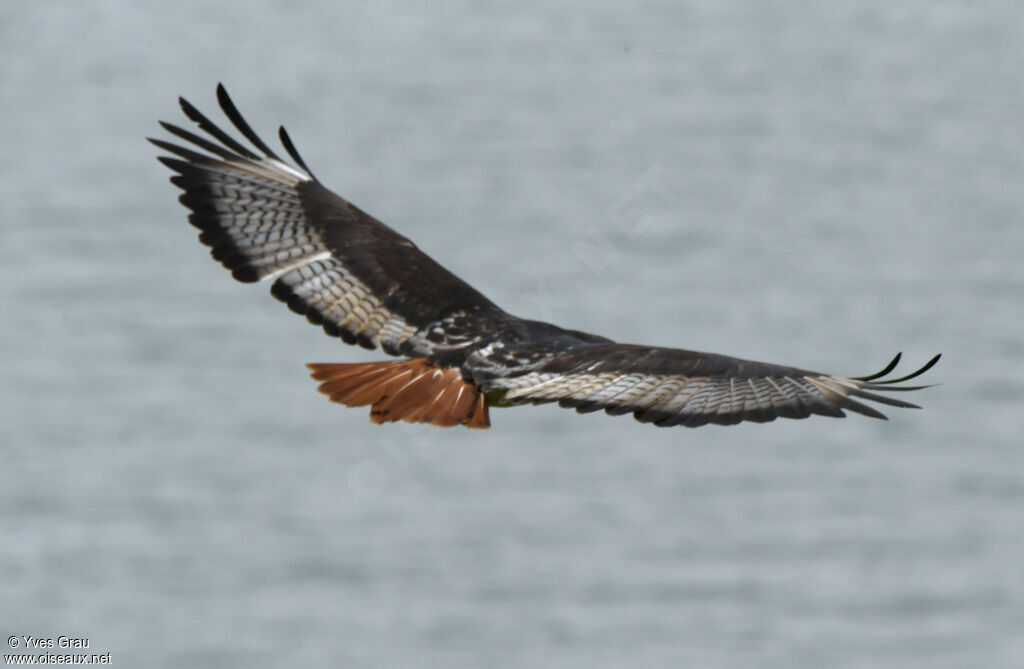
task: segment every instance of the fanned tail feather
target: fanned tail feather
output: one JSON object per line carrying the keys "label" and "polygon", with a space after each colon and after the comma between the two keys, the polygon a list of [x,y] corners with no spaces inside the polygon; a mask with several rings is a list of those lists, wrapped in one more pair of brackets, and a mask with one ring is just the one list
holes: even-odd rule
{"label": "fanned tail feather", "polygon": [[371,406],[371,421],[380,423],[399,420],[428,423],[438,426],[464,425],[471,428],[487,428],[490,424],[486,398],[475,386],[464,381],[458,369],[442,367],[436,363],[421,358],[408,360],[364,363],[311,363],[307,365],[314,380],[323,381],[318,389],[332,400],[350,406]]}

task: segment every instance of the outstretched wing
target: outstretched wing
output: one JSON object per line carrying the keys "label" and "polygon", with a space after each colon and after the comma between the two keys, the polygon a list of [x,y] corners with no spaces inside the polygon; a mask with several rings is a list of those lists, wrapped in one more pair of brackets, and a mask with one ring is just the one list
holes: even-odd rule
{"label": "outstretched wing", "polygon": [[259,153],[254,152],[215,125],[187,101],[180,98],[183,113],[213,140],[161,121],[163,127],[189,146],[150,138],[151,142],[174,155],[159,159],[178,174],[170,180],[184,191],[179,200],[192,211],[189,221],[201,230],[200,241],[212,249],[211,254],[244,283],[274,278],[271,293],[330,334],[371,349],[379,345],[390,354],[428,355],[437,345],[456,345],[437,324],[451,324],[468,315],[501,312],[493,303],[418,249],[411,241],[321,185],[305,165],[282,126],[278,135],[296,166],[285,163],[255,133],[239,113],[222,85],[217,86],[218,101],[226,116]]}
{"label": "outstretched wing", "polygon": [[718,355],[675,349],[609,343],[583,347],[558,355],[522,375],[494,376],[482,384],[485,392],[504,391],[503,402],[553,403],[585,413],[603,409],[613,415],[633,413],[637,420],[661,426],[683,425],[693,427],[710,423],[728,425],[743,421],[768,422],[778,417],[803,418],[816,414],[843,418],[845,409],[883,420],[885,416],[861,400],[910,409],[918,406],[878,393],[888,391],[909,391],[927,387],[895,385],[924,373],[940,359],[938,354],[919,370],[897,379],[882,380],[898,365],[900,354],[880,373],[864,377],[848,378]]}

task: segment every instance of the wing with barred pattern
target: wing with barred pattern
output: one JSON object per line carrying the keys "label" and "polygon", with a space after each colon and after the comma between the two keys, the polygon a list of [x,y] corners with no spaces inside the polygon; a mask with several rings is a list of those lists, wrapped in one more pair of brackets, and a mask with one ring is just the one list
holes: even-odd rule
{"label": "wing with barred pattern", "polygon": [[523,374],[493,375],[481,381],[484,392],[502,392],[502,402],[511,404],[558,402],[561,407],[574,408],[581,413],[603,410],[612,415],[633,413],[637,420],[663,426],[682,425],[692,427],[708,424],[732,425],[742,421],[767,422],[779,417],[804,418],[814,414],[843,418],[845,409],[883,420],[887,417],[863,401],[904,408],[920,408],[913,404],[878,393],[889,391],[909,391],[927,387],[896,385],[926,372],[939,360],[939,354],[915,372],[896,379],[882,380],[898,365],[900,354],[882,371],[870,376],[850,378],[719,355],[685,350],[612,343],[584,346],[552,357]]}
{"label": "wing with barred pattern", "polygon": [[272,294],[332,335],[370,349],[380,346],[390,354],[429,355],[444,336],[425,337],[427,327],[467,314],[502,313],[497,306],[417,248],[411,241],[321,185],[306,167],[283,127],[279,130],[282,143],[297,167],[283,161],[257,136],[238,111],[221,84],[216,92],[221,108],[235,127],[260,153],[255,152],[226,133],[184,99],[179,100],[185,115],[211,138],[204,137],[163,121],[161,125],[186,145],[150,138],[151,142],[174,155],[159,159],[178,174],[170,180],[184,191],[179,200],[192,211],[189,221],[201,230],[200,241],[211,248],[211,254],[241,282],[273,279]]}

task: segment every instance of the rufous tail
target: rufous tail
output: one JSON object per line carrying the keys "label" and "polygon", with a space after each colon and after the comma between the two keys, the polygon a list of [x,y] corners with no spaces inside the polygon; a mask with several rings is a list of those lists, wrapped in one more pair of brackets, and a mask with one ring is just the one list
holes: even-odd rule
{"label": "rufous tail", "polygon": [[486,428],[490,426],[487,399],[473,384],[464,381],[458,368],[443,367],[424,358],[407,360],[363,363],[308,363],[312,378],[321,382],[319,391],[330,396],[330,400],[350,406],[371,405],[370,418],[375,423],[403,420],[409,422],[422,422],[440,426],[464,425],[471,428]]}

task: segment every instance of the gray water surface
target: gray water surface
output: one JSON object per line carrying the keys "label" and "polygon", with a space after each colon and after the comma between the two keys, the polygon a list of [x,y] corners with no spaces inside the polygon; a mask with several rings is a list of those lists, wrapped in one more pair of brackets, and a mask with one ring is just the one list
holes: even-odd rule
{"label": "gray water surface", "polygon": [[[344,3],[8,3],[0,11],[3,159],[0,163],[0,267],[4,288],[0,339],[0,633],[84,637],[121,667],[332,666],[415,667],[1024,667],[1024,343],[1024,225],[1024,8],[1016,2],[773,2],[348,4]],[[382,359],[324,336],[256,286],[237,284],[208,257],[144,135],[162,135],[156,119],[180,122],[179,93],[214,116],[218,80],[268,141],[282,122],[321,181],[393,226],[508,311],[627,341],[709,350],[840,374],[867,375],[903,349],[908,368],[945,353],[926,379],[943,385],[912,395],[923,411],[891,410],[888,423],[857,417],[690,430],[542,407],[493,411],[490,431],[370,424],[365,411],[332,405],[316,392],[303,363]]]}

